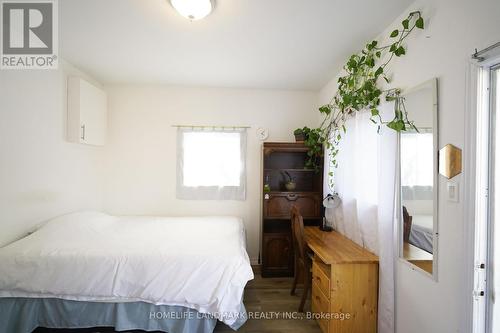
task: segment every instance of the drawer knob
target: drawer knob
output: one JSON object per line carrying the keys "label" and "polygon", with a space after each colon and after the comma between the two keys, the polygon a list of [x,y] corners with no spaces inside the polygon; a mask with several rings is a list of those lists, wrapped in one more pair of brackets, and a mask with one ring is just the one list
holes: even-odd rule
{"label": "drawer knob", "polygon": [[297,200],[297,196],[298,198],[297,194],[287,194],[287,198],[289,201],[293,201]]}

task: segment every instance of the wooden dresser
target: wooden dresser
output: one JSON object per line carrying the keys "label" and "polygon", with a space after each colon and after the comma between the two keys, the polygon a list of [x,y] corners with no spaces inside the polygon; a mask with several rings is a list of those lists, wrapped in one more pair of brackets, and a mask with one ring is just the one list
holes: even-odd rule
{"label": "wooden dresser", "polygon": [[[302,143],[274,143],[266,142],[263,146],[263,189],[267,183],[267,191],[263,191],[262,196],[263,203],[262,208],[262,277],[293,276],[294,268],[294,256],[291,230],[290,213],[292,205],[298,206],[306,225],[319,225],[323,215],[322,201],[323,173],[321,166],[317,171],[305,167],[309,149]],[[296,180],[296,188],[289,192],[285,186],[287,173]],[[318,160],[318,165],[323,166],[323,160]]]}
{"label": "wooden dresser", "polygon": [[378,280],[378,257],[371,253],[337,232],[324,232],[315,227],[305,227],[305,239],[308,246],[314,253],[312,272],[312,298],[311,307],[319,326],[324,333],[377,333]]}

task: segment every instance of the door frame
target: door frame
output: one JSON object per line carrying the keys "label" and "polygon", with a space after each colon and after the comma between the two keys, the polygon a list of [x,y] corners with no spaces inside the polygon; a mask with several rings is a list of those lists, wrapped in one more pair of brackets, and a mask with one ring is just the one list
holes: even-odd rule
{"label": "door frame", "polygon": [[496,214],[495,209],[495,189],[494,185],[495,179],[498,175],[495,174],[495,165],[500,161],[495,154],[497,135],[495,130],[497,119],[498,104],[496,106],[497,73],[493,73],[500,69],[500,59],[495,59],[494,64],[489,67],[488,77],[489,85],[489,143],[488,147],[489,151],[488,168],[488,207],[487,244],[486,297],[485,301],[486,305],[486,332],[492,333],[493,314],[492,299],[492,293],[494,290],[494,247],[493,239],[495,231],[494,223]]}
{"label": "door frame", "polygon": [[[466,330],[475,333],[489,333],[489,283],[491,270],[488,269],[488,254],[491,250],[490,240],[488,236],[490,213],[489,205],[490,201],[489,186],[491,171],[491,141],[490,129],[492,122],[491,86],[490,71],[500,63],[500,55],[481,62],[471,61],[468,67],[467,78],[465,142],[464,159],[464,228],[465,260],[467,269],[465,278],[464,299],[464,326]],[[480,241],[488,238],[486,244]],[[485,268],[480,267],[481,263],[486,264]],[[484,291],[484,295],[480,295],[480,291]]]}

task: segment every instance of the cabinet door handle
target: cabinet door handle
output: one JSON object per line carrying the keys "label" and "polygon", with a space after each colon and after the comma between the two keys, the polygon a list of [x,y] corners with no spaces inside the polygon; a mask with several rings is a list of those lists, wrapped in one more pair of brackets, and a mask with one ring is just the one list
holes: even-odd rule
{"label": "cabinet door handle", "polygon": [[287,194],[287,198],[289,201],[293,201],[297,200],[297,194]]}
{"label": "cabinet door handle", "polygon": [[81,139],[84,140],[85,140],[85,124],[84,124],[82,125],[81,126],[82,132]]}

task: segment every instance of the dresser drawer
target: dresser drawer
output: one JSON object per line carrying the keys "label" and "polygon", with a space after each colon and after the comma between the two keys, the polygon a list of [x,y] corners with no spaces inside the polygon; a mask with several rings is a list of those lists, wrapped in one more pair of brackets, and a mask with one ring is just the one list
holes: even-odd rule
{"label": "dresser drawer", "polygon": [[318,287],[329,300],[330,298],[330,281],[329,266],[324,264],[321,262],[314,260],[312,268],[312,278],[313,282],[317,284]]}
{"label": "dresser drawer", "polygon": [[319,314],[316,319],[323,333],[328,333],[329,329],[330,322],[328,319],[324,319],[320,314],[325,314],[330,313],[330,302],[323,293],[318,285],[314,281],[312,284],[312,300],[311,304],[312,312]]}
{"label": "dresser drawer", "polygon": [[297,207],[304,218],[321,218],[321,213],[320,209],[321,205],[321,196],[317,194],[293,192],[285,192],[281,193],[270,193],[268,199],[264,200],[264,218],[271,218],[286,219],[290,218],[290,212],[292,205],[298,206]]}

